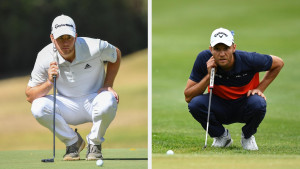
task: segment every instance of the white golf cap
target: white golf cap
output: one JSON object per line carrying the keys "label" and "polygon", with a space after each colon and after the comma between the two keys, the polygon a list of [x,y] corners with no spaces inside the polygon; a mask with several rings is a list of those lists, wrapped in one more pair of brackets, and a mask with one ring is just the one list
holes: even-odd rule
{"label": "white golf cap", "polygon": [[234,42],[234,38],[231,32],[228,30],[224,28],[219,28],[215,30],[214,30],[211,35],[210,44],[213,48],[216,44],[222,43],[228,46],[231,46]]}
{"label": "white golf cap", "polygon": [[51,32],[53,35],[55,40],[56,39],[63,35],[70,35],[74,37],[75,37],[76,33],[76,27],[74,22],[73,19],[68,16],[64,15],[60,15],[55,18],[52,23]]}

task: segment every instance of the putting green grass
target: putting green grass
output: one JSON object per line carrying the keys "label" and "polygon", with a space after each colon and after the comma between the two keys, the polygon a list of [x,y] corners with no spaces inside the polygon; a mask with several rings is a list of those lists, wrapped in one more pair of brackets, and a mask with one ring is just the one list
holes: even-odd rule
{"label": "putting green grass", "polygon": [[185,168],[189,169],[196,168],[202,168],[217,169],[224,168],[229,169],[227,168],[234,169],[265,169],[269,168],[276,169],[281,169],[285,168],[292,169],[298,169],[300,164],[300,157],[298,156],[285,155],[281,156],[275,155],[263,155],[259,156],[255,155],[228,155],[210,154],[202,155],[198,154],[188,155],[187,154],[181,155],[168,156],[160,154],[155,154],[154,159],[155,161],[152,166],[153,169],[161,168],[174,169]]}
{"label": "putting green grass", "polygon": [[[275,168],[293,168],[291,166],[297,166],[300,155],[300,106],[299,101],[300,95],[299,86],[300,82],[298,65],[300,61],[300,50],[299,46],[300,32],[300,1],[288,0],[265,1],[257,0],[249,1],[229,0],[225,1],[217,0],[198,0],[178,1],[164,0],[166,1],[152,0],[152,7],[152,93],[152,148],[153,156],[152,163],[153,169],[167,168],[201,168],[202,164],[211,168],[243,168],[247,166],[255,168],[266,168],[271,166]],[[211,32],[218,27],[224,27],[235,31],[235,41],[237,49],[279,56],[284,60],[285,65],[279,75],[265,92],[267,99],[267,113],[255,136],[259,148],[258,152],[250,152],[242,149],[240,142],[242,124],[225,125],[229,130],[234,141],[232,149],[215,149],[208,147],[204,152],[202,148],[205,140],[205,132],[199,123],[195,121],[188,111],[187,104],[184,99],[184,90],[197,54],[203,50],[208,49]],[[175,152],[175,156],[166,156],[165,154],[170,148]],[[212,138],[208,138],[208,146],[212,144]],[[262,165],[265,160],[266,165]],[[264,76],[263,72],[260,77]],[[220,167],[224,165],[228,167]]]}
{"label": "putting green grass", "polygon": [[[86,151],[84,150],[80,155],[82,160],[76,161],[63,161],[62,158],[65,152],[64,150],[58,150],[56,153],[55,163],[42,163],[40,159],[52,158],[52,152],[48,150],[26,150],[20,151],[16,150],[14,151],[0,151],[0,168],[19,169],[28,169],[32,168],[45,169],[55,169],[59,168],[70,169],[96,168],[96,161],[85,161],[85,155]],[[106,169],[114,169],[118,168],[127,169],[146,169],[148,164],[147,155],[147,149],[104,149],[103,151],[104,159],[104,163],[102,167]]]}

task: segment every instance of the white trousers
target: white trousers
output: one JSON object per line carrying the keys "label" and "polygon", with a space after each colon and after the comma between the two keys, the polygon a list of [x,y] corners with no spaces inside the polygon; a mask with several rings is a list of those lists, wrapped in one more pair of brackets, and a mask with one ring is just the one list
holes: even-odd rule
{"label": "white trousers", "polygon": [[[99,94],[95,93],[83,97],[77,98],[71,98],[58,95],[56,97],[55,129],[56,135],[67,147],[77,142],[78,138],[77,134],[70,128],[68,124],[76,125],[88,122],[93,122],[91,132],[86,136],[88,144],[99,145],[104,141],[104,136],[107,129],[110,124],[115,117],[117,109],[117,102],[114,96],[110,91],[104,91]],[[47,128],[51,131],[53,131],[53,95],[47,95],[47,96],[36,99],[33,101],[31,109],[33,115],[39,123]]]}

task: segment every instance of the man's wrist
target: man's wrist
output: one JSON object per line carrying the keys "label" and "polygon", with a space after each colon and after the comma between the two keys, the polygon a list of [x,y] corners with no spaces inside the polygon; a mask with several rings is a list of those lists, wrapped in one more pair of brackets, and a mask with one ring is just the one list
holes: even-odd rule
{"label": "man's wrist", "polygon": [[49,79],[47,80],[50,85],[52,86],[53,85],[53,81],[52,83]]}
{"label": "man's wrist", "polygon": [[103,85],[102,88],[112,88],[112,85]]}

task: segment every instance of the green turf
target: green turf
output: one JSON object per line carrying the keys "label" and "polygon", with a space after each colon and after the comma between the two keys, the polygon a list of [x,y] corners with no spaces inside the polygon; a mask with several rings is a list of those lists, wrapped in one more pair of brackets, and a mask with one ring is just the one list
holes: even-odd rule
{"label": "green turf", "polygon": [[[198,0],[178,1],[164,0],[166,1],[153,0],[152,13],[152,96],[152,138],[153,166],[160,168],[156,163],[163,163],[180,168],[180,164],[169,162],[170,157],[161,159],[159,154],[164,153],[169,149],[173,149],[178,155],[205,155],[208,159],[210,155],[224,158],[239,155],[243,157],[249,155],[255,157],[253,162],[263,156],[270,155],[270,159],[274,158],[278,161],[284,163],[283,155],[290,155],[293,162],[293,157],[299,159],[300,153],[300,105],[298,104],[300,96],[299,85],[300,79],[298,65],[300,61],[300,50],[299,46],[300,32],[300,1],[288,0],[259,0],[247,1],[229,0],[225,1],[217,0]],[[240,137],[242,124],[225,125],[230,131],[234,141],[233,148],[227,149],[216,149],[208,148],[204,153],[201,149],[204,144],[205,133],[201,126],[195,121],[188,111],[183,92],[197,54],[203,50],[208,49],[211,32],[218,27],[224,27],[235,31],[235,41],[237,45],[237,49],[275,55],[284,59],[285,65],[278,77],[265,92],[267,99],[267,114],[255,135],[259,148],[259,152],[250,152],[243,150],[240,144]],[[208,144],[212,144],[212,139],[208,138]]]}
{"label": "green turf", "polygon": [[[85,150],[81,154],[81,161],[63,161],[62,158],[65,152],[64,150],[57,150],[56,154],[55,163],[42,163],[40,159],[48,158],[52,158],[52,150],[37,150],[33,151],[25,150],[23,151],[0,151],[0,168],[7,169],[32,169],[36,168],[41,169],[61,168],[68,169],[97,168],[95,161],[85,161]],[[104,159],[104,163],[102,168],[109,169],[121,168],[124,169],[147,169],[148,164],[147,155],[147,149],[104,149],[103,151]]]}
{"label": "green turf", "polygon": [[175,169],[184,168],[188,169],[197,168],[201,168],[218,169],[222,168],[229,169],[227,168],[234,169],[265,169],[269,168],[276,169],[282,169],[286,168],[291,169],[298,169],[300,164],[300,156],[286,155],[279,156],[277,155],[259,155],[261,156],[253,155],[227,155],[222,156],[213,154],[205,155],[194,154],[192,155],[180,155],[168,156],[160,154],[158,155],[154,155],[155,159],[155,163],[153,163],[152,168],[155,169],[160,168]]}

